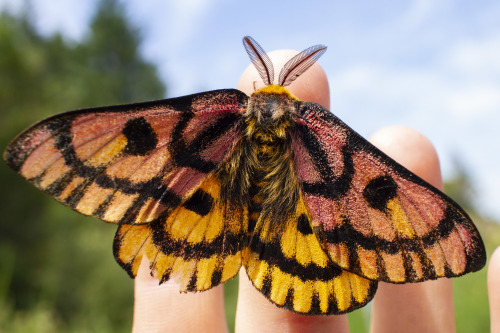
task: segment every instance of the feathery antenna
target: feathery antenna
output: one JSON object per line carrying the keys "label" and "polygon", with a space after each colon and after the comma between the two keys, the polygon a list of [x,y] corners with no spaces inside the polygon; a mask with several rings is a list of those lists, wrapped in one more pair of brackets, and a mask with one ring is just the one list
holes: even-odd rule
{"label": "feathery antenna", "polygon": [[323,45],[315,45],[304,50],[295,56],[286,63],[282,69],[280,73],[278,84],[282,86],[286,86],[290,84],[298,77],[302,74],[315,63],[318,58],[326,51],[327,47]]}
{"label": "feathery antenna", "polygon": [[273,65],[269,57],[263,49],[253,38],[249,36],[245,36],[243,39],[243,43],[246,50],[253,64],[257,70],[262,79],[265,84],[269,85],[273,83],[274,79],[274,70]]}

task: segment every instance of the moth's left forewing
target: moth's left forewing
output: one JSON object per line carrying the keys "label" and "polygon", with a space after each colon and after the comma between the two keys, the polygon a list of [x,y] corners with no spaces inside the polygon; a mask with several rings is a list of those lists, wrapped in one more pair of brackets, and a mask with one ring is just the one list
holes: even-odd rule
{"label": "moth's left forewing", "polygon": [[166,100],[81,110],[60,114],[44,120],[21,133],[7,148],[4,157],[8,164],[30,182],[62,203],[86,215],[92,215],[108,222],[137,223],[149,222],[180,204],[184,197],[192,193],[208,174],[214,171],[238,140],[241,133],[241,115],[246,109],[247,96],[236,90],[220,90]]}
{"label": "moth's left forewing", "polygon": [[413,282],[436,278],[457,276],[480,269],[485,264],[485,250],[477,229],[464,211],[448,197],[397,163],[368,142],[328,111],[313,103],[303,103],[295,127],[290,133],[296,173],[317,234],[323,247],[333,261],[343,268],[367,278],[396,283]]}

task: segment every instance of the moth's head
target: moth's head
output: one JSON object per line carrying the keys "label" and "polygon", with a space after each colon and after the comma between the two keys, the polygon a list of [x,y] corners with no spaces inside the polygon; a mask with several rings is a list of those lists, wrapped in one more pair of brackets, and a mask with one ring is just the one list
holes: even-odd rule
{"label": "moth's head", "polygon": [[247,110],[249,116],[254,118],[260,124],[264,126],[273,126],[282,121],[289,122],[291,115],[295,114],[297,108],[295,104],[299,99],[292,95],[291,92],[282,86],[274,84],[271,84],[259,89],[252,93]]}

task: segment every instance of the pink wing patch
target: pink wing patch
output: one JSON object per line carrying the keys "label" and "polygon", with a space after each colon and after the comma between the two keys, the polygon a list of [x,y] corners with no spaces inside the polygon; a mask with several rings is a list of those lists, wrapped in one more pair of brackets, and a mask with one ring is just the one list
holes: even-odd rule
{"label": "pink wing patch", "polygon": [[82,110],[65,113],[45,120],[28,129],[12,142],[5,154],[8,164],[36,186],[81,213],[94,216],[109,222],[134,223],[150,222],[179,205],[183,199],[193,193],[202,182],[223,160],[233,148],[241,136],[242,115],[246,109],[248,96],[236,90],[220,90],[160,101]]}
{"label": "pink wing patch", "polygon": [[474,225],[466,213],[447,196],[400,165],[368,142],[328,111],[313,103],[304,103],[294,132],[290,133],[296,173],[317,234],[323,247],[334,262],[345,269],[367,278],[395,283],[414,282],[446,276],[457,276],[483,268],[485,261],[484,245]]}

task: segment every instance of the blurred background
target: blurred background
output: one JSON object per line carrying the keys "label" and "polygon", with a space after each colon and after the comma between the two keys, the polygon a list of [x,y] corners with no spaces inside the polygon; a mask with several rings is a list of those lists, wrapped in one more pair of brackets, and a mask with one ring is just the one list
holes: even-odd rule
{"label": "blurred background", "polygon": [[[366,138],[380,127],[397,124],[413,127],[425,134],[435,145],[440,156],[447,193],[468,211],[482,233],[489,255],[500,242],[500,207],[497,193],[500,186],[498,125],[500,118],[500,2],[492,0],[473,2],[463,0],[361,1],[240,1],[218,0],[150,1],[134,0],[0,0],[0,150],[24,128],[43,118],[66,110],[171,97],[215,89],[235,87],[242,71],[250,63],[241,43],[243,35],[251,35],[268,51],[283,48],[301,49],[320,43],[329,46],[328,52],[319,60],[330,79],[332,111]],[[114,226],[81,216],[40,193],[0,162],[0,332],[130,332],[132,320],[133,283],[114,261],[112,253]],[[477,273],[454,279],[457,332],[489,332],[489,316],[486,286],[486,268]],[[351,332],[368,332],[370,305],[349,315]],[[226,285],[228,324],[233,329],[237,286],[235,280]]]}

